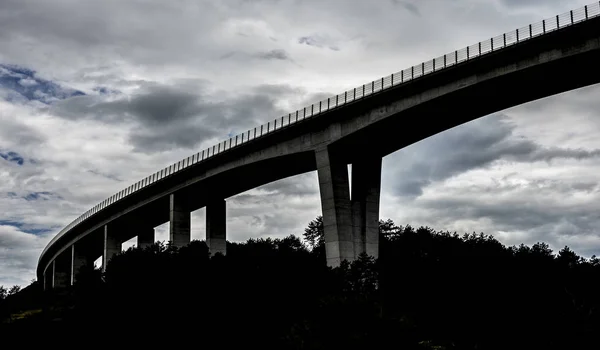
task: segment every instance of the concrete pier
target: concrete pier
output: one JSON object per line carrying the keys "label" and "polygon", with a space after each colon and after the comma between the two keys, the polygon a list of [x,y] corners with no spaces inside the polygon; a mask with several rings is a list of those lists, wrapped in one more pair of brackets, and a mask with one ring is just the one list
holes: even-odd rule
{"label": "concrete pier", "polygon": [[87,254],[85,246],[81,243],[76,243],[71,246],[71,258],[70,281],[70,285],[74,285],[76,281],[78,275],[82,267],[87,266],[93,264],[91,257]]}
{"label": "concrete pier", "polygon": [[[52,283],[52,288],[57,289],[67,288],[70,284],[70,260],[68,254],[63,253],[56,259],[54,261],[52,265],[52,272],[53,276]],[[70,254],[70,249],[66,251]]]}
{"label": "concrete pier", "polygon": [[190,243],[191,233],[191,211],[186,206],[179,196],[174,193],[170,195],[169,220],[169,234],[170,240],[175,247],[181,247]]}
{"label": "concrete pier", "polygon": [[206,206],[206,240],[211,256],[213,256],[218,253],[225,255],[226,253],[226,203],[223,199],[212,201]]}
{"label": "concrete pier", "polygon": [[379,254],[379,212],[381,177],[381,169],[382,159],[379,157],[357,162],[352,164],[352,188],[351,197],[352,218],[355,258],[357,258],[362,253],[378,258]]}
{"label": "concrete pier", "polygon": [[117,228],[113,225],[104,225],[104,244],[102,266],[102,271],[105,272],[108,263],[112,257],[116,254],[121,252],[122,248],[122,242],[118,234]]}
{"label": "concrete pier", "polygon": [[348,171],[346,162],[336,162],[335,156],[327,149],[322,149],[315,152],[323,217],[324,233],[325,246],[328,266],[339,266],[343,260],[353,261],[355,255],[354,250],[354,243],[352,226]]}

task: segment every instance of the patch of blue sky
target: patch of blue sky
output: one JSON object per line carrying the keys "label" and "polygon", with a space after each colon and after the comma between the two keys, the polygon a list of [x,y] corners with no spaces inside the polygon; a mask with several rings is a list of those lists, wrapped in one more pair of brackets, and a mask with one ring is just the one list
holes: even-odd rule
{"label": "patch of blue sky", "polygon": [[72,97],[85,95],[83,91],[61,86],[51,81],[36,77],[35,71],[14,65],[0,64],[0,85],[3,89],[11,91],[11,93],[0,94],[1,97],[10,102],[21,102],[22,98],[31,101],[38,101],[46,104]]}
{"label": "patch of blue sky", "polygon": [[28,201],[43,200],[48,200],[52,198],[54,198],[61,199],[62,197],[51,192],[41,191],[43,192],[32,192],[23,197],[24,199]]}
{"label": "patch of blue sky", "polygon": [[36,235],[42,234],[50,231],[53,228],[45,228],[33,227],[24,223],[16,221],[10,220],[0,220],[0,226],[11,226],[15,227],[21,231],[27,233],[31,234]]}
{"label": "patch of blue sky", "polygon": [[12,151],[7,151],[9,152],[0,152],[0,158],[10,162],[13,162],[21,166],[23,165],[25,161],[24,158],[17,153]]}

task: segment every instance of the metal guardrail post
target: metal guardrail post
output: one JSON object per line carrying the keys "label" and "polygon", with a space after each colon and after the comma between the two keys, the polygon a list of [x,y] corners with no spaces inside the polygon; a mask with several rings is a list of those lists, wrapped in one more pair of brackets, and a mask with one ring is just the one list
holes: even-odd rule
{"label": "metal guardrail post", "polygon": [[556,15],[556,21],[557,29],[561,28],[560,27],[559,22],[559,15]]}
{"label": "metal guardrail post", "polygon": [[543,20],[542,22],[543,30],[544,35],[546,31],[546,29],[545,20]]}
{"label": "metal guardrail post", "polygon": [[571,24],[575,23],[574,22],[573,17],[573,12],[571,9],[570,14]]}
{"label": "metal guardrail post", "polygon": [[587,4],[584,8],[585,14],[585,18],[587,21],[588,17],[588,7]]}
{"label": "metal guardrail post", "polygon": [[467,57],[467,61],[470,57],[469,46],[467,46],[466,49]]}

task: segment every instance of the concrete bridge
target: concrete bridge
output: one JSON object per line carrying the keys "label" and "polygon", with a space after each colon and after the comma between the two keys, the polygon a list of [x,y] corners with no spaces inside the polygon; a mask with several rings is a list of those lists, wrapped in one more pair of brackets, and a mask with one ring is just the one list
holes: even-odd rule
{"label": "concrete bridge", "polygon": [[[45,288],[68,286],[73,283],[80,267],[102,256],[103,270],[112,256],[121,251],[121,243],[137,236],[140,248],[154,242],[154,227],[169,222],[170,241],[177,247],[190,242],[190,212],[206,206],[206,238],[211,254],[226,253],[225,207],[228,197],[270,182],[310,171],[318,171],[328,266],[338,266],[342,260],[353,260],[362,252],[378,257],[378,231],[380,184],[382,157],[418,141],[450,128],[497,111],[555,94],[600,82],[600,3],[595,3],[464,48],[363,85],[276,119],[202,151],[159,171],[115,194],[92,208],[67,226],[49,243],[40,256],[37,269],[38,280],[43,280]],[[348,164],[352,164],[352,184],[348,175]]]}

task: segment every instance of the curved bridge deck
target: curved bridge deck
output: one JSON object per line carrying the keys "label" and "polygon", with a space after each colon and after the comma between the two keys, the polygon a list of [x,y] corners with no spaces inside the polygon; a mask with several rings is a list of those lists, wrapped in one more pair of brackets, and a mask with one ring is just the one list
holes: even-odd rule
{"label": "curved bridge deck", "polygon": [[[83,214],[58,233],[43,251],[38,262],[38,280],[43,278],[46,287],[73,284],[77,268],[103,255],[103,266],[120,248],[121,243],[137,235],[141,247],[154,241],[154,226],[170,221],[170,239],[176,245],[186,244],[190,238],[190,211],[207,207],[207,242],[212,253],[225,253],[225,198],[276,180],[314,170],[318,171],[324,222],[328,264],[335,266],[345,259],[351,260],[363,252],[378,256],[378,224],[381,157],[449,128],[503,109],[562,92],[600,82],[600,70],[596,67],[600,58],[600,2],[533,24],[450,53],[344,92],[264,124],[197,153],[147,177],[106,199]],[[347,164],[353,164],[352,184],[348,182]]]}

